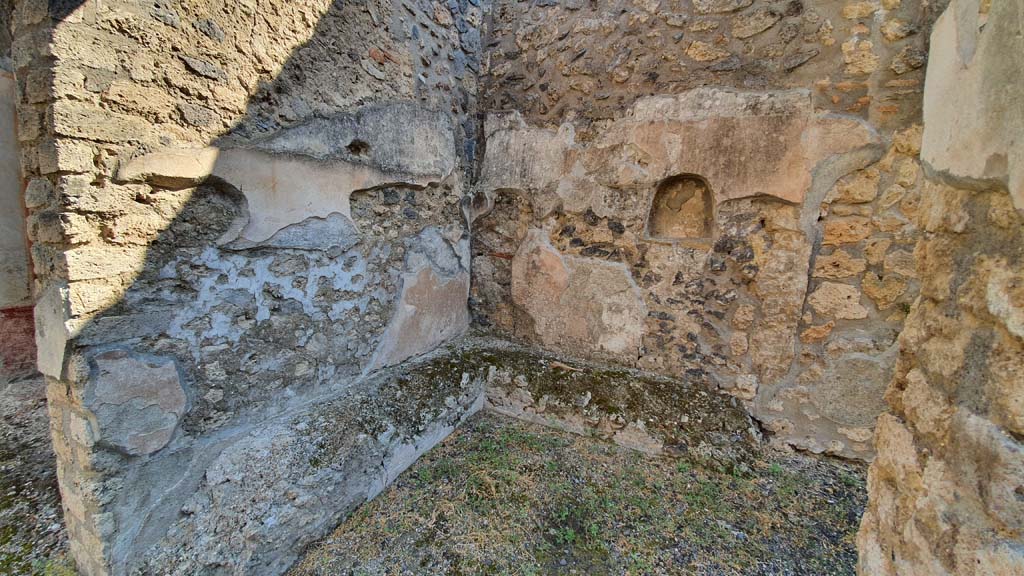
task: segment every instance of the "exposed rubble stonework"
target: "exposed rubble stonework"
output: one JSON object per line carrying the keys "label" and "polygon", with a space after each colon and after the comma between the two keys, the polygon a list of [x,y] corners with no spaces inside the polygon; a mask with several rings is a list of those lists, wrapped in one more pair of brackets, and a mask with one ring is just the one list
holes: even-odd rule
{"label": "exposed rubble stonework", "polygon": [[[869,458],[869,438],[894,361],[894,341],[916,289],[912,249],[915,230],[908,218],[917,206],[919,128],[897,132],[888,147],[870,124],[854,117],[815,111],[810,92],[799,90],[750,92],[703,88],[675,95],[639,99],[634,107],[581,140],[573,123],[554,128],[531,127],[516,113],[488,116],[485,131],[487,145],[475,202],[474,305],[479,323],[569,354],[605,358],[666,375],[710,376],[719,387],[748,402],[750,410],[780,440],[814,451]],[[702,219],[693,236],[651,233],[674,203]],[[698,178],[675,199],[660,199],[678,178]]]}
{"label": "exposed rubble stonework", "polygon": [[175,573],[282,573],[307,543],[324,534],[482,404],[483,381],[475,374],[409,375],[394,366],[461,334],[468,327],[469,233],[462,202],[476,148],[475,98],[483,8],[472,4],[307,2],[47,2],[28,0],[13,3],[11,64],[17,80],[17,129],[36,284],[34,288],[39,368],[46,377],[57,468],[73,558],[84,575]]}
{"label": "exposed rubble stonework", "polygon": [[[1024,315],[1021,311],[1022,89],[1021,1],[953,0],[928,3],[893,0],[547,0],[189,1],[179,0],[17,0],[0,3],[0,118],[0,385],[38,369],[47,381],[48,407],[71,555],[84,575],[282,574],[299,554],[480,408],[612,441],[649,454],[740,461],[762,440],[821,454],[874,461],[860,543],[862,573],[1012,573],[1021,570],[1021,454]],[[450,344],[472,327],[488,341]]]}
{"label": "exposed rubble stonework", "polygon": [[1015,575],[1024,573],[1024,317],[1024,205],[1022,201],[1020,141],[1024,87],[1024,65],[1018,56],[1024,49],[1024,2],[1014,1],[987,3],[955,0],[939,20],[932,35],[932,54],[927,73],[922,154],[928,176],[917,218],[923,233],[915,249],[921,292],[901,332],[895,374],[886,396],[892,412],[881,416],[875,434],[878,455],[868,474],[869,503],[858,534],[859,572],[864,575],[912,574]]}
{"label": "exposed rubble stonework", "polygon": [[[921,179],[919,122],[927,33],[941,6],[893,2],[621,2],[496,2],[492,8],[482,77],[485,149],[473,206],[474,226],[472,309],[477,325],[579,356],[599,357],[667,375],[709,376],[719,388],[743,400],[774,440],[812,451],[870,459],[871,435],[895,361],[895,340],[918,289],[913,252]],[[568,291],[556,270],[571,262],[574,268],[621,267],[633,280]],[[647,316],[640,326],[599,320],[609,314],[592,302],[605,300]],[[626,349],[611,350],[606,342],[628,342]]]}

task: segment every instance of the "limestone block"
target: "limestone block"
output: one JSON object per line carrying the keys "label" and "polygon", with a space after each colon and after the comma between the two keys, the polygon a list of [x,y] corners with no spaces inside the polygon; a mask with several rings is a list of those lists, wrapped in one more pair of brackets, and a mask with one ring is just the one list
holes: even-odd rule
{"label": "limestone block", "polygon": [[699,62],[712,62],[729,56],[730,52],[716,47],[712,44],[701,41],[693,41],[686,50],[686,55]]}
{"label": "limestone block", "polygon": [[835,250],[832,254],[824,255],[818,255],[816,259],[813,274],[814,277],[838,279],[856,275],[862,273],[866,268],[866,260],[852,257],[848,252],[841,250]]}
{"label": "limestone block", "polygon": [[88,134],[91,139],[103,142],[116,143],[141,142],[155,145],[159,138],[159,132],[152,124],[140,118],[65,99],[56,101],[53,105],[53,130],[57,135],[73,138],[79,137],[83,134]]}
{"label": "limestone block", "polygon": [[838,183],[825,200],[831,202],[857,204],[870,202],[874,200],[878,193],[879,175],[878,170],[861,170],[853,176]]}
{"label": "limestone block", "polygon": [[846,65],[845,70],[846,74],[854,76],[863,75],[867,75],[875,71],[878,67],[879,57],[873,50],[873,43],[869,40],[859,40],[855,37],[841,44],[841,48]]}
{"label": "limestone block", "polygon": [[830,246],[858,242],[867,238],[872,232],[872,228],[870,220],[866,217],[854,216],[843,218],[826,220],[823,235],[823,245]]}
{"label": "limestone block", "polygon": [[594,354],[613,357],[633,364],[638,357],[647,310],[640,290],[623,264],[588,258],[563,256],[550,244],[543,230],[531,229],[512,261],[512,298],[523,319],[518,323],[520,335],[537,339],[545,346],[583,356]]}
{"label": "limestone block", "polygon": [[87,172],[94,169],[94,157],[95,153],[91,145],[85,142],[67,139],[59,140],[46,140],[39,145],[38,152],[39,169],[41,174],[51,174],[57,172]]}
{"label": "limestone block", "polygon": [[71,281],[104,278],[112,278],[122,274],[136,274],[141,271],[145,264],[147,251],[144,247],[122,247],[102,245],[84,245],[66,251],[65,256],[67,271],[67,279]]}
{"label": "limestone block", "polygon": [[842,12],[842,17],[849,19],[858,19],[868,17],[878,10],[878,6],[876,3],[869,1],[864,1],[860,2],[852,3],[843,7]]}
{"label": "limestone block", "polygon": [[1024,60],[1018,56],[1024,52],[1024,3],[1012,0],[992,3],[986,14],[981,13],[978,0],[955,0],[936,22],[932,32],[924,98],[924,134],[922,139],[921,158],[935,170],[957,178],[1000,182],[1008,187],[1016,209],[1024,211],[1024,141],[1019,137],[1024,131],[1024,107],[1019,105],[1024,99]]}
{"label": "limestone block", "polygon": [[860,304],[860,293],[854,286],[832,282],[823,282],[808,298],[808,302],[817,313],[827,317],[833,317],[839,319],[858,319],[867,318],[868,310]]}
{"label": "limestone block", "polygon": [[749,304],[744,304],[737,307],[732,319],[732,326],[737,329],[741,330],[745,330],[750,327],[754,320],[756,309],[755,307]]}
{"label": "limestone block", "polygon": [[94,361],[96,367],[86,386],[83,405],[94,414],[100,442],[129,455],[148,455],[167,445],[186,409],[187,401],[174,360],[169,358],[135,357],[124,350],[115,350],[98,355]]}
{"label": "limestone block", "polygon": [[800,336],[801,341],[807,344],[822,340],[828,336],[832,331],[835,325],[835,321],[830,321],[822,325],[814,326],[808,328],[803,331]]}

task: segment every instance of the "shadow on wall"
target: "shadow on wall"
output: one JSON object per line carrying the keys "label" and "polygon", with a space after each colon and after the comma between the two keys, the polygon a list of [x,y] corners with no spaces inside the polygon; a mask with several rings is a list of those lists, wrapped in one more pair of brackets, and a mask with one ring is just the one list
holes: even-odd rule
{"label": "shadow on wall", "polygon": [[[152,49],[133,55],[109,74],[76,65],[85,75],[83,100],[104,102],[104,108],[89,108],[60,92],[50,128],[59,140],[88,150],[92,159],[82,173],[62,173],[56,178],[57,200],[32,215],[33,238],[64,255],[50,270],[36,306],[40,370],[65,385],[50,386],[49,401],[63,497],[75,559],[86,574],[125,573],[186,514],[181,505],[209,476],[208,467],[226,447],[275,415],[304,410],[368,373],[426,351],[459,334],[468,325],[469,253],[457,149],[468,149],[455,132],[460,123],[441,103],[461,111],[470,97],[456,91],[454,106],[412,82],[416,48],[406,36],[404,15],[391,13],[386,2],[352,4],[334,1],[314,19],[300,7],[278,6],[250,29],[247,20],[223,21],[165,1],[146,9],[144,30],[160,35],[191,35],[195,54],[162,53]],[[260,548],[259,554],[232,549],[232,557],[215,561],[274,573],[286,568],[294,551],[345,513],[317,503],[321,526],[300,534],[248,535],[242,546]],[[117,27],[76,2],[50,4],[51,18],[85,34],[116,34]],[[289,52],[273,28],[291,40],[312,21],[318,22],[306,39]],[[251,53],[231,54],[247,34]],[[224,544],[191,537],[194,548]],[[230,59],[256,63],[236,69]],[[233,510],[232,522],[250,511]]]}

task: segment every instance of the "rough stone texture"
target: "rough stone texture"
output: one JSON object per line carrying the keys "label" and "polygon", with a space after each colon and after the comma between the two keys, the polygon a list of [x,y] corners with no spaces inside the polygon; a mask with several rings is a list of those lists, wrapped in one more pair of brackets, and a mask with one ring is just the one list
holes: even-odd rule
{"label": "rough stone texture", "polygon": [[[1018,0],[988,4],[954,0],[932,34],[933,55],[928,71],[922,155],[930,181],[921,196],[917,219],[923,231],[915,250],[921,290],[899,338],[899,358],[886,397],[892,412],[881,417],[874,436],[878,454],[868,473],[869,502],[858,536],[860,575],[916,574],[1013,575],[1024,573],[1024,444],[1020,443],[1024,433],[1024,336],[1021,331],[1024,252],[1024,223],[1013,176],[1021,172],[1021,160],[1001,134],[1020,133],[1010,100],[1019,100],[1022,83],[1019,65],[1020,27],[1024,4]],[[999,157],[987,167],[976,162]]]}
{"label": "rough stone texture", "polygon": [[[516,112],[499,120],[489,115],[484,131],[487,149],[474,208],[473,313],[477,324],[512,333],[519,313],[511,300],[512,260],[530,227],[548,230],[551,245],[561,254],[625,263],[643,293],[648,312],[638,366],[677,377],[711,373],[723,390],[749,402],[751,411],[779,441],[812,451],[871,458],[870,430],[834,421],[819,409],[835,398],[865,399],[868,409],[880,410],[877,394],[887,383],[898,332],[920,286],[911,264],[922,181],[918,157],[925,49],[930,28],[946,2],[771,2],[758,0],[531,2],[495,1],[481,77],[484,109]],[[663,180],[688,173],[706,178],[714,197],[708,236],[659,241],[646,224],[654,193]],[[687,94],[708,107],[692,106],[692,128],[718,124],[717,137],[692,136],[684,150],[702,162],[668,169],[656,146],[670,150],[684,139],[674,129],[635,118],[648,101],[674,124],[672,102],[685,102]],[[825,282],[847,285],[859,293],[852,319],[817,313],[806,300]],[[802,90],[809,90],[786,115],[767,106],[740,114],[727,112],[722,102],[738,92],[752,102],[781,103]],[[834,366],[855,365],[858,358],[877,354],[890,364],[866,371],[865,379],[830,378]],[[790,162],[801,150],[822,153],[805,167]]]}
{"label": "rough stone texture", "polygon": [[513,345],[485,342],[471,344],[467,354],[477,363],[488,366],[486,385],[486,407],[499,413],[583,435],[594,436],[652,455],[686,456],[711,466],[744,466],[759,438],[759,432],[737,400],[714,393],[706,381],[680,381],[624,369],[596,365],[578,360],[562,360]]}
{"label": "rough stone texture", "polygon": [[141,562],[136,561],[132,574],[278,574],[286,571],[308,544],[325,535],[348,513],[383,490],[406,468],[482,406],[486,368],[463,363],[460,355],[435,355],[423,362],[382,373],[346,389],[342,395],[299,413],[271,419],[255,429],[234,430],[231,439],[215,439],[140,470],[144,478],[152,478],[174,465],[204,470],[200,477],[187,477],[188,488],[155,481],[151,493],[167,490],[164,509],[153,511],[175,521],[165,535],[150,532],[142,524],[138,539],[161,538]]}
{"label": "rough stone texture", "polygon": [[[780,441],[813,451],[870,458],[870,420],[852,427],[831,405],[844,397],[860,403],[852,411],[882,411],[881,395],[891,371],[893,342],[918,286],[908,273],[916,230],[908,219],[917,207],[919,128],[897,131],[886,149],[870,125],[847,116],[816,112],[807,91],[749,92],[704,88],[677,95],[639,99],[627,113],[598,127],[566,122],[556,130],[527,125],[518,114],[489,115],[485,125],[486,149],[474,205],[473,307],[476,323],[574,355],[601,357],[674,377],[711,377],[722,390],[741,399]],[[679,179],[692,175],[708,183],[707,206],[699,206],[701,233],[670,235],[653,233],[668,203],[657,199]],[[570,270],[620,266],[633,282],[589,282],[572,287]],[[621,318],[647,317],[641,322],[598,322],[602,302],[636,311]],[[861,369],[857,362],[875,353],[883,359],[858,378],[837,377],[845,366]],[[610,353],[602,337],[630,343],[629,352]],[[679,197],[680,211],[694,201],[694,192]]]}
{"label": "rough stone texture", "polygon": [[[476,153],[476,72],[479,68],[482,6],[455,2],[438,21],[434,2],[309,2],[231,3],[119,0],[101,3],[15,2],[11,63],[17,79],[17,126],[34,267],[39,366],[49,379],[48,390],[59,476],[73,555],[83,575],[125,574],[139,567],[180,517],[180,502],[200,484],[221,451],[245,456],[247,466],[274,468],[279,478],[255,492],[303,478],[303,440],[273,444],[296,451],[271,467],[267,447],[280,435],[253,438],[291,418],[299,424],[325,402],[369,381],[378,368],[426,352],[467,326],[468,234],[462,208],[463,182]],[[307,531],[299,513],[258,538],[216,539],[251,495],[215,497],[194,525],[195,547],[160,561],[160,571],[280,573],[315,530]],[[395,452],[395,469],[443,436],[469,404],[448,404],[441,388],[422,393],[418,429],[380,444]],[[380,478],[361,475],[370,461],[353,457],[329,506],[314,505],[326,531]],[[307,489],[310,503],[320,497],[315,482]],[[416,448],[397,448],[416,438]]]}
{"label": "rough stone texture", "polygon": [[[596,123],[617,117],[638,99],[653,94],[675,94],[702,86],[728,86],[748,90],[772,90],[814,87],[814,106],[819,109],[862,116],[886,134],[916,120],[920,113],[923,70],[920,65],[931,21],[939,15],[945,3],[885,2],[828,1],[702,0],[693,3],[682,0],[616,0],[601,2],[531,2],[495,0],[481,79],[486,110],[519,110],[531,125],[554,126],[575,118]],[[909,47],[917,57],[899,57]]]}
{"label": "rough stone texture", "polygon": [[[929,101],[924,110],[948,116],[923,137],[918,126],[927,31],[943,2],[770,2],[763,0],[448,3],[416,1],[227,3],[123,0],[87,3],[22,0],[9,18],[26,223],[35,267],[37,364],[45,374],[71,551],[83,573],[278,573],[300,548],[375,492],[477,406],[484,375],[454,367],[435,378],[395,368],[464,331],[471,312],[478,324],[572,355],[599,357],[671,377],[674,385],[710,384],[732,398],[698,394],[717,418],[749,412],[780,442],[811,451],[865,458],[884,387],[893,378],[892,409],[878,429],[880,497],[864,532],[864,565],[888,571],[896,547],[923,570],[967,566],[968,548],[989,572],[1013,562],[1020,515],[1015,503],[1020,415],[1019,194],[1013,103],[978,91],[993,78],[1010,78],[1012,89],[991,92],[1018,97],[1019,64],[989,64],[989,55],[1016,50],[1020,2],[961,4],[935,34],[960,40],[933,73],[956,97]],[[645,376],[646,390],[573,392],[571,376],[550,390],[519,384],[518,373],[488,374],[494,407],[657,453],[677,444],[679,390]],[[962,507],[1011,538],[993,545],[988,527],[961,530],[955,515],[926,514],[911,524],[894,495],[949,478],[982,487],[954,506],[926,493],[935,510]],[[989,143],[946,162],[959,134]],[[951,521],[963,543],[952,556],[929,546],[949,534]],[[479,144],[487,144],[472,198],[467,195]],[[978,122],[974,109],[1007,115],[1005,126]],[[895,340],[919,294],[900,343]],[[964,242],[985,240],[976,254]],[[898,540],[885,530],[906,525]]]}

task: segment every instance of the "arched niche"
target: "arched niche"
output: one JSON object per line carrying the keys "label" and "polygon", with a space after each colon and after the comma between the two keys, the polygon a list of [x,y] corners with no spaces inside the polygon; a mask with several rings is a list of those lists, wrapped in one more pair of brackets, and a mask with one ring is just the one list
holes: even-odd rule
{"label": "arched niche", "polygon": [[658,240],[705,239],[711,238],[713,229],[713,199],[710,186],[704,178],[693,174],[683,174],[667,178],[658,185],[650,209],[647,222],[647,235],[652,239]]}

